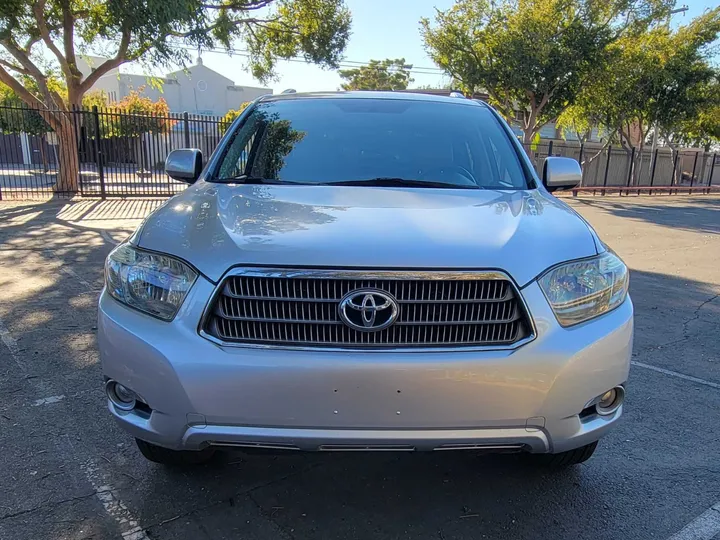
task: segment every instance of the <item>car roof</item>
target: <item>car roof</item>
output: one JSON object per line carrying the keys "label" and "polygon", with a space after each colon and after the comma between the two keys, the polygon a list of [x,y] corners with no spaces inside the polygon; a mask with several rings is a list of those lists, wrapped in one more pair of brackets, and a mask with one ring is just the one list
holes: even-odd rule
{"label": "car roof", "polygon": [[458,97],[442,96],[430,94],[408,92],[376,91],[333,91],[329,92],[286,93],[262,96],[259,101],[266,102],[309,99],[325,99],[329,98],[342,99],[398,100],[435,102],[456,104],[460,105],[487,106],[485,103],[474,100]]}

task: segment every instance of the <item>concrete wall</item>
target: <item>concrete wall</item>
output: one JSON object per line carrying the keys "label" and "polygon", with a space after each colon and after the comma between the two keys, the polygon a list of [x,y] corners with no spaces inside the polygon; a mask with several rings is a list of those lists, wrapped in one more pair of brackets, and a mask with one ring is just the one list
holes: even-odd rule
{"label": "concrete wall", "polygon": [[272,89],[266,88],[237,86],[229,79],[199,63],[185,70],[168,74],[167,79],[176,81],[179,88],[178,101],[166,99],[171,110],[175,112],[188,112],[199,114],[222,116],[230,109],[237,109],[241,103],[252,100],[264,94],[272,93]]}

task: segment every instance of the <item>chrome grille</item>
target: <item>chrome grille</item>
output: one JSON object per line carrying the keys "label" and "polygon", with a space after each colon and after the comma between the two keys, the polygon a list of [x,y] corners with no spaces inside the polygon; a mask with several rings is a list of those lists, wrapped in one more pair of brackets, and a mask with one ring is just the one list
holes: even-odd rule
{"label": "chrome grille", "polygon": [[[313,271],[291,272],[269,270],[230,276],[226,278],[208,311],[203,327],[207,334],[225,343],[244,343],[268,345],[356,348],[468,347],[494,345],[511,345],[531,336],[531,327],[527,314],[512,283],[500,273],[421,273],[419,277],[407,272],[351,272]],[[393,326],[377,331],[359,331],[346,326],[340,319],[338,308],[341,299],[351,291],[368,288],[377,289],[393,295],[399,306],[399,315]]]}

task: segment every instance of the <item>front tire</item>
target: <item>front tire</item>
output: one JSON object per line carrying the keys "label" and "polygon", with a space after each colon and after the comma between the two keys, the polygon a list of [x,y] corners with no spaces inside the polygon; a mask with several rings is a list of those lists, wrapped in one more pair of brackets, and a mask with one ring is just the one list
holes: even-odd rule
{"label": "front tire", "polygon": [[164,465],[181,467],[197,465],[205,463],[211,460],[215,453],[215,448],[209,447],[196,451],[183,450],[179,451],[169,449],[155,445],[136,438],[136,443],[142,455],[150,461]]}
{"label": "front tire", "polygon": [[547,454],[539,456],[543,459],[545,467],[546,466],[553,469],[562,469],[585,462],[593,455],[598,445],[598,441],[589,444],[572,450],[555,454]]}

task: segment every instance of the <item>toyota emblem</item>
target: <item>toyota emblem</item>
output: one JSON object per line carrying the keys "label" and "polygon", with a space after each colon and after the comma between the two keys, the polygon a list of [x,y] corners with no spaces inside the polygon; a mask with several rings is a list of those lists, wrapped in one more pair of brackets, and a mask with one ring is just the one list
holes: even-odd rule
{"label": "toyota emblem", "polygon": [[360,289],[352,291],[343,297],[339,305],[339,314],[342,321],[350,328],[361,331],[378,331],[388,327],[396,321],[399,313],[399,307],[397,302],[389,293],[376,289]]}

